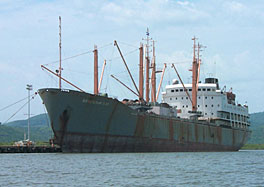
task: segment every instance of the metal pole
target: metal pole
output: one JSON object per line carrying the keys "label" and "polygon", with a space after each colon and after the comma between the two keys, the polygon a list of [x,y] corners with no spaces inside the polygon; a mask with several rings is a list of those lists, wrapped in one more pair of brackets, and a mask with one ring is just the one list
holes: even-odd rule
{"label": "metal pole", "polygon": [[59,87],[61,90],[61,77],[62,73],[61,60],[61,18],[59,15]]}
{"label": "metal pole", "polygon": [[192,72],[192,111],[197,111],[197,70],[198,66],[195,52],[196,50],[196,41],[197,37],[196,39],[195,37],[191,39],[194,41],[193,46],[193,55]]}
{"label": "metal pole", "polygon": [[125,84],[118,79],[113,75],[110,76],[112,77],[124,86],[133,93],[137,96],[139,96],[139,94],[138,94],[132,90],[132,89],[127,86],[125,85],[127,84]]}
{"label": "metal pole", "polygon": [[186,92],[187,95],[193,106],[193,102],[188,92],[188,91],[185,86],[177,70],[176,69],[175,65],[173,63],[172,66],[174,69],[183,87],[185,92]]}
{"label": "metal pole", "polygon": [[27,84],[27,88],[26,88],[28,91],[28,140],[30,140],[30,92],[32,89],[32,85]]}
{"label": "metal pole", "polygon": [[159,85],[156,96],[156,102],[158,99],[160,90],[163,79],[166,67],[166,63],[164,63],[164,68],[163,68],[161,77]]}
{"label": "metal pole", "polygon": [[98,95],[98,52],[96,44],[94,47],[94,94],[97,95]]}
{"label": "metal pole", "polygon": [[104,64],[103,65],[101,74],[99,83],[98,92],[99,94],[100,90],[102,81],[105,67],[106,65],[106,60],[104,60]]}
{"label": "metal pole", "polygon": [[140,49],[139,47],[140,52],[139,59],[140,64],[139,65],[139,100],[141,101],[145,100],[142,98],[144,98],[144,94],[143,91],[144,93],[143,83],[144,85],[143,81],[144,83],[143,77],[144,73],[143,72],[143,46],[144,45],[140,44]]}
{"label": "metal pole", "polygon": [[134,80],[130,71],[125,60],[119,47],[116,40],[115,39],[114,44],[117,48],[124,63],[126,68],[133,83],[135,88],[136,88],[137,93],[139,94],[139,91]]}
{"label": "metal pole", "polygon": [[[82,92],[86,92],[85,91],[81,89],[72,83],[68,81],[62,77],[61,78],[62,80],[74,87]],[[41,65],[41,68],[43,68],[56,76],[60,76],[59,75],[55,73],[43,65]]]}
{"label": "metal pole", "polygon": [[152,85],[151,98],[152,102],[156,102],[156,71],[155,56],[155,41],[153,41],[153,50],[152,65],[152,70],[151,81]]}

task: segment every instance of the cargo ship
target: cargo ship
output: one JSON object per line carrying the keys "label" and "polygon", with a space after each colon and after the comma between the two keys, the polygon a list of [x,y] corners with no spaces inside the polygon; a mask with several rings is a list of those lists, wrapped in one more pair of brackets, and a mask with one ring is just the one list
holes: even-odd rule
{"label": "cargo ship", "polygon": [[[87,93],[65,79],[61,75],[61,65],[56,74],[43,65],[42,67],[70,84],[79,90],[71,90],[59,88],[42,88],[38,92],[47,110],[50,120],[52,129],[54,133],[54,143],[60,146],[63,152],[92,153],[155,152],[220,151],[238,151],[246,142],[250,135],[249,124],[248,106],[235,103],[235,96],[232,90],[228,91],[219,88],[219,83],[217,78],[206,78],[204,83],[199,82],[199,78],[201,59],[199,59],[199,50],[201,46],[195,44],[196,40],[194,37],[194,53],[192,65],[192,84],[184,84],[173,63],[172,66],[178,75],[178,79],[173,81],[171,85],[167,85],[164,92],[162,92],[162,99],[160,103],[157,102],[163,76],[166,67],[165,63],[158,91],[156,91],[156,81],[155,54],[150,65],[149,46],[149,34],[147,31],[147,43],[144,52],[142,43],[139,49],[139,90],[135,83],[118,45],[115,40],[115,44],[118,49],[134,85],[136,92],[117,79],[122,84],[128,89],[135,93],[138,98],[134,100],[124,99],[121,101],[115,98],[110,97],[106,94],[100,94],[98,87],[98,51],[96,46],[94,50],[94,93]],[[143,86],[145,78],[145,98]],[[151,79],[149,76],[150,70],[152,70]],[[145,60],[145,77],[144,74],[144,59]],[[153,53],[155,51],[153,42]]]}

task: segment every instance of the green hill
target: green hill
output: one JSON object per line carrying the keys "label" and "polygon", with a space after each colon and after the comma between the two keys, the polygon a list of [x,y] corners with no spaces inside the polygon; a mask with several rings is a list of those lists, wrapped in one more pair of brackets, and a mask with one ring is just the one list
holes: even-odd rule
{"label": "green hill", "polygon": [[250,128],[252,131],[251,137],[249,141],[247,142],[250,144],[264,144],[264,112],[260,112],[258,113],[254,113],[250,115],[251,126]]}
{"label": "green hill", "polygon": [[[30,139],[34,141],[47,141],[53,136],[49,121],[49,120],[46,114],[41,114],[30,118]],[[12,142],[22,140],[24,139],[24,132],[28,133],[27,132],[27,128],[28,122],[27,120],[19,120],[11,122],[10,122],[6,124],[0,125],[0,142]]]}
{"label": "green hill", "polygon": [[[38,126],[49,126],[50,122],[49,123],[49,118],[47,114],[40,114],[35,116],[34,116],[30,118],[30,125],[31,127]],[[27,127],[28,123],[28,120],[18,120],[16,121],[10,122],[6,124],[4,124],[4,125],[12,127]]]}

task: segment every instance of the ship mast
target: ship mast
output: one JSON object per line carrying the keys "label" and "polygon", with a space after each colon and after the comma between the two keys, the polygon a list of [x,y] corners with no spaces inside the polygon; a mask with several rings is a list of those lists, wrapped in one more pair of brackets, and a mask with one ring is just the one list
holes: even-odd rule
{"label": "ship mast", "polygon": [[145,58],[146,62],[146,89],[145,87],[146,91],[146,101],[148,104],[149,100],[149,66],[150,62],[149,57],[149,42],[151,39],[149,36],[149,30],[147,27],[147,31],[146,34],[147,38],[143,40],[146,40],[147,41],[146,48],[146,54]]}
{"label": "ship mast", "polygon": [[197,89],[198,83],[197,85],[198,79],[198,68],[199,68],[197,60],[199,60],[196,57],[196,47],[197,49],[196,42],[197,38],[195,36],[191,39],[194,41],[193,46],[193,57],[192,74],[192,112],[196,112],[197,110]]}
{"label": "ship mast", "polygon": [[143,74],[144,76],[143,69],[143,46],[141,42],[139,50],[140,51],[139,58],[140,63],[139,66],[139,100],[142,102],[144,99],[144,90],[143,86],[144,82]]}
{"label": "ship mast", "polygon": [[93,50],[94,54],[94,94],[97,95],[98,95],[98,52],[96,44],[94,47],[94,52]]}
{"label": "ship mast", "polygon": [[59,73],[58,71],[59,77],[59,89],[61,89],[61,76],[62,72],[61,61],[61,44],[62,46],[61,41],[61,16],[59,16]]}
{"label": "ship mast", "polygon": [[155,104],[156,100],[156,64],[155,59],[156,61],[155,56],[155,41],[153,41],[153,50],[152,65],[152,74],[151,79],[152,87],[151,98],[151,102],[154,102]]}

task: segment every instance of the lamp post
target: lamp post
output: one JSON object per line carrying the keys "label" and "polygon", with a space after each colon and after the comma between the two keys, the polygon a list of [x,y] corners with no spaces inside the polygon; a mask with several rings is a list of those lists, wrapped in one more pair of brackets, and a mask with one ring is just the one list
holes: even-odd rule
{"label": "lamp post", "polygon": [[27,84],[26,90],[27,88],[28,92],[28,140],[30,140],[30,92],[33,88],[32,85]]}

